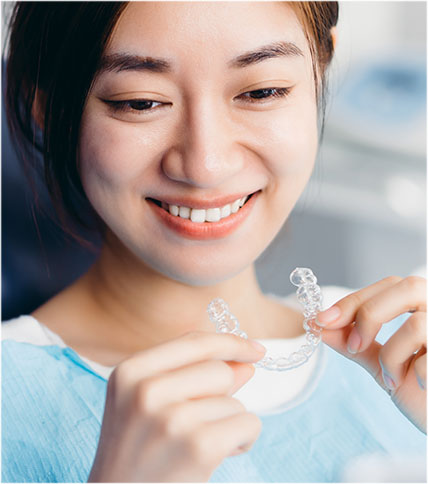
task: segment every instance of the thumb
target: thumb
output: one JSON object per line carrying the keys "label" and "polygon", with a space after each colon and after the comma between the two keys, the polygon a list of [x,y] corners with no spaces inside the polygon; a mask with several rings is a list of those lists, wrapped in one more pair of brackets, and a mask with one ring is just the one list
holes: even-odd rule
{"label": "thumb", "polygon": [[347,347],[348,336],[352,329],[353,325],[349,325],[342,328],[336,329],[323,329],[322,336],[322,341],[334,350],[363,367],[372,375],[375,380],[383,386],[382,371],[379,361],[379,352],[382,345],[375,341],[370,344],[368,348],[364,351],[354,354],[348,352]]}
{"label": "thumb", "polygon": [[228,361],[227,364],[231,367],[234,372],[235,376],[235,380],[234,384],[232,388],[229,392],[230,395],[232,395],[238,391],[241,387],[251,379],[255,372],[255,368],[252,364],[232,361]]}

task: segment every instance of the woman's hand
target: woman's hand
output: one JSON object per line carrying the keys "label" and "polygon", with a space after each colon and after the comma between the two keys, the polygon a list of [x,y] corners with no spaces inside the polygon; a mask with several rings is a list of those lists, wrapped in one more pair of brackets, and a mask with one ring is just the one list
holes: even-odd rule
{"label": "woman's hand", "polygon": [[255,373],[252,364],[262,358],[264,353],[262,345],[258,351],[251,341],[233,335],[202,332],[193,332],[176,339],[136,354],[116,367],[108,382],[106,402],[98,449],[88,482],[172,482],[207,481],[212,473],[225,457],[248,451],[261,432],[261,420],[255,415],[247,412],[239,401],[231,397]]}
{"label": "woman's hand", "polygon": [[[426,283],[422,277],[412,276],[404,278],[391,276],[351,294],[342,299],[329,309],[319,313],[318,318],[324,328],[323,341],[337,351],[363,366],[390,395],[396,406],[422,431],[426,432]],[[375,337],[383,324],[406,312],[413,312],[407,320],[383,346],[375,341]]]}

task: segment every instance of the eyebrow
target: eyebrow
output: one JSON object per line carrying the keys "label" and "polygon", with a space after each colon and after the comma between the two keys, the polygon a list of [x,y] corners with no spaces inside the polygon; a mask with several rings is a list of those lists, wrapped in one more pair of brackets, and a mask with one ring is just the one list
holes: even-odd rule
{"label": "eyebrow", "polygon": [[[97,70],[98,75],[104,72],[145,71],[157,73],[169,73],[173,72],[173,61],[163,58],[156,58],[149,56],[144,57],[125,53],[115,53],[103,57]],[[259,47],[255,50],[246,52],[229,61],[227,64],[229,68],[242,68],[259,63],[267,59],[286,57],[304,56],[303,52],[297,45],[292,42],[286,41],[279,41]]]}
{"label": "eyebrow", "polygon": [[228,66],[234,68],[241,68],[258,63],[266,59],[284,57],[302,56],[304,55],[301,49],[294,43],[286,41],[279,41],[261,47],[255,50],[244,53],[228,62]]}

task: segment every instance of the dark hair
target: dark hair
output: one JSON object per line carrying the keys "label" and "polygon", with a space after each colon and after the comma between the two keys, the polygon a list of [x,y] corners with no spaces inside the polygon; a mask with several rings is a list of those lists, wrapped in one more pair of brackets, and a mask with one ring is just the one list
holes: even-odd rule
{"label": "dark hair", "polygon": [[[6,92],[6,106],[11,135],[25,160],[36,170],[34,147],[40,152],[43,158],[42,171],[50,195],[62,226],[69,234],[76,236],[70,224],[75,220],[79,225],[88,226],[88,212],[96,221],[99,230],[103,224],[90,205],[82,186],[77,165],[77,150],[82,113],[102,56],[115,25],[128,2],[74,2],[17,2],[11,16],[8,48]],[[325,99],[325,71],[334,53],[330,30],[338,21],[338,2],[290,2],[303,25],[311,50],[318,101],[324,107]]]}
{"label": "dark hair", "polygon": [[[50,195],[63,228],[73,236],[77,235],[72,226],[73,221],[87,227],[89,210],[99,225],[100,221],[95,215],[82,187],[76,160],[80,126],[83,109],[101,58],[116,21],[126,6],[125,2],[17,2],[12,14],[10,25],[9,52],[7,63],[6,102],[7,115],[12,137],[20,151],[27,173],[32,168],[36,171],[35,175],[42,171]],[[38,166],[34,154],[34,147],[43,155],[42,167]],[[35,123],[36,112],[43,115]]]}
{"label": "dark hair", "polygon": [[320,1],[316,2],[290,2],[290,6],[292,7],[304,28],[305,35],[310,48],[315,84],[316,93],[321,119],[320,139],[322,139],[324,128],[324,123],[327,93],[327,69],[332,59],[334,51],[334,45],[332,35],[332,28],[336,26],[338,21],[339,7],[338,2],[329,2]]}

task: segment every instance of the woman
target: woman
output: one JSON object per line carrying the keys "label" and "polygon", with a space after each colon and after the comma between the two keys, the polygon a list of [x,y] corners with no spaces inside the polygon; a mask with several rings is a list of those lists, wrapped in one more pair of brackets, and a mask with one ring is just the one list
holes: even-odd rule
{"label": "woman", "polygon": [[[17,134],[34,140],[35,123],[40,129],[46,181],[61,216],[86,221],[91,216],[105,240],[98,260],[85,275],[31,314],[8,324],[9,337],[3,344],[4,396],[3,481],[12,481],[223,481],[337,481],[346,461],[359,454],[387,448],[422,447],[425,424],[425,282],[420,278],[389,277],[348,296],[318,316],[328,346],[367,369],[380,386],[366,380],[364,372],[333,351],[322,349],[300,373],[283,373],[274,385],[287,390],[280,411],[260,418],[232,396],[254,376],[254,364],[265,355],[265,346],[296,344],[302,336],[300,311],[260,292],[253,263],[282,227],[310,176],[317,152],[319,109],[322,104],[326,70],[333,54],[338,8],[336,2],[254,3],[79,3],[18,3],[12,23],[8,77],[9,119]],[[250,340],[215,332],[206,316],[206,306],[215,297],[226,299]],[[384,346],[373,340],[382,324],[410,311],[414,312]],[[30,340],[21,325],[38,334]],[[384,422],[396,430],[385,433]]]}

